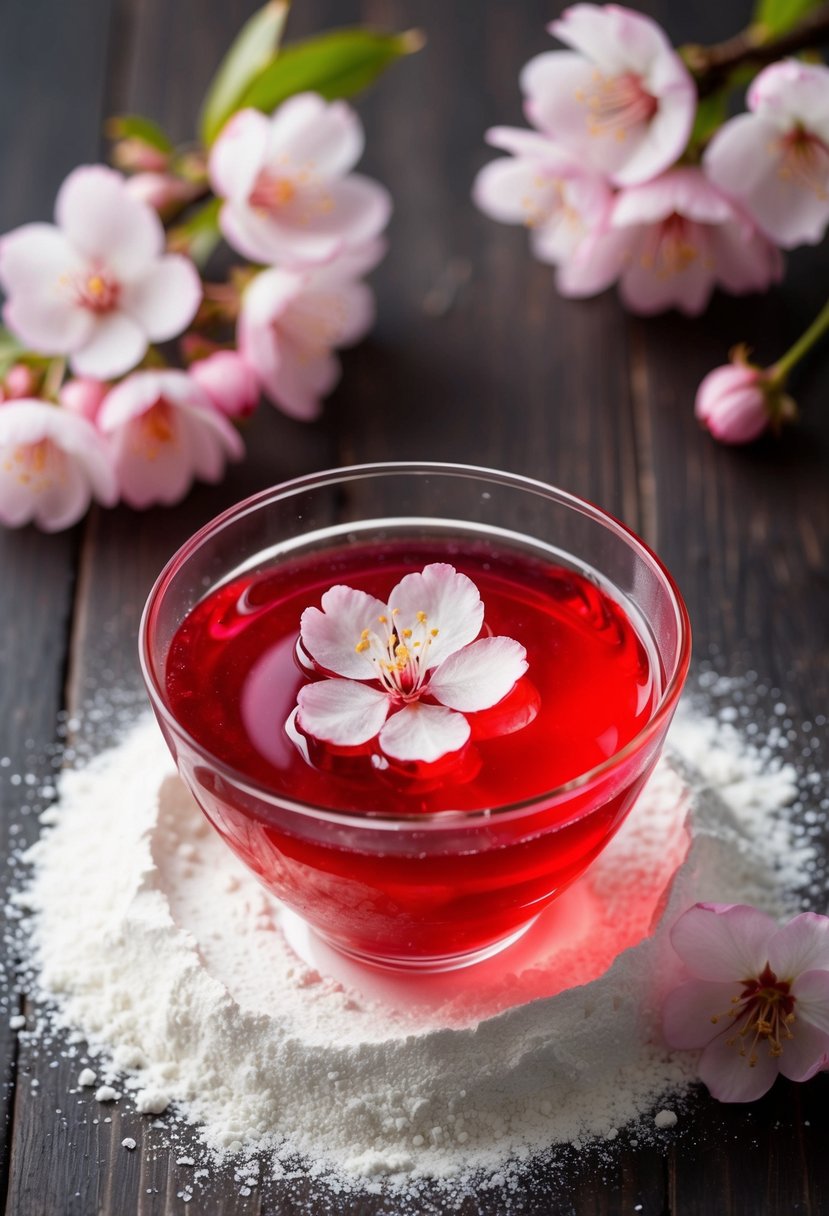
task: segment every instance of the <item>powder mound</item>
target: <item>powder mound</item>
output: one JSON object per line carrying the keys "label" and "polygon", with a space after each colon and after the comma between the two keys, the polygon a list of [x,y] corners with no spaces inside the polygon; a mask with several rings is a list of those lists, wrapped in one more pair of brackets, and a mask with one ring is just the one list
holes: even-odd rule
{"label": "powder mound", "polygon": [[755,903],[778,916],[795,907],[786,890],[803,872],[809,852],[778,812],[797,792],[792,769],[766,769],[729,728],[686,712],[674,724],[671,756],[662,762],[627,822],[589,872],[512,949],[468,971],[416,978],[369,973],[314,942],[228,851],[179,781],[154,722],[141,720],[119,746],[62,779],[59,806],[43,839],[29,853],[34,875],[24,900],[35,912],[33,935],[42,994],[54,1003],[57,1023],[82,1031],[101,1060],[97,1071],[121,1086],[139,1111],[155,1114],[174,1103],[215,1156],[269,1154],[276,1174],[299,1156],[339,1175],[446,1178],[482,1168],[492,1175],[505,1163],[557,1144],[615,1137],[620,1127],[648,1111],[660,1130],[677,1121],[656,1103],[692,1080],[695,1060],[689,1054],[670,1055],[659,1042],[659,1009],[664,993],[680,976],[667,933],[679,914],[697,899]]}

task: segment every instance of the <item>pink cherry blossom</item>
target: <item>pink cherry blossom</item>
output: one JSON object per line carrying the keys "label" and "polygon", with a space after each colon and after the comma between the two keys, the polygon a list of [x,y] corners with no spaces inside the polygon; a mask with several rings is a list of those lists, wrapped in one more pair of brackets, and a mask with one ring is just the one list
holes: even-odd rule
{"label": "pink cherry blossom", "polygon": [[155,503],[171,504],[182,498],[196,478],[211,482],[219,481],[227,460],[241,458],[244,448],[238,433],[223,415],[216,410],[206,392],[182,370],[135,372],[111,390],[104,402],[96,419],[99,429],[110,438],[122,498],[132,507],[143,508]]}
{"label": "pink cherry blossom", "polygon": [[235,350],[219,350],[205,358],[194,362],[189,369],[189,375],[209,396],[215,407],[230,418],[244,418],[254,412],[259,400],[259,387],[255,373]]}
{"label": "pink cherry blossom", "polygon": [[89,421],[44,401],[30,398],[17,400],[0,407],[0,522],[15,527],[32,521],[47,532],[67,528],[83,516],[93,498],[105,505],[112,505],[117,497],[117,486],[110,453],[105,442]]}
{"label": "pink cherry blossom", "polygon": [[758,75],[747,94],[750,111],[728,121],[712,140],[705,157],[708,174],[720,187],[745,205],[767,235],[784,248],[821,242],[829,220],[829,67],[793,60],[773,64]]}
{"label": "pink cherry blossom", "polygon": [[164,231],[158,216],[149,206],[132,197],[123,176],[101,165],[76,168],[63,183],[56,200],[56,225],[33,222],[11,232],[0,241],[0,282],[9,296],[3,317],[14,334],[40,354],[69,356],[75,374],[104,379],[124,374],[142,358],[150,341],[162,341],[177,335],[195,315],[202,293],[199,276],[190,260],[178,255],[164,255]]}
{"label": "pink cherry blossom", "polygon": [[557,265],[566,262],[576,251],[585,238],[603,224],[612,202],[612,191],[603,178],[582,168],[572,157],[563,153],[552,140],[533,132],[501,127],[487,132],[488,143],[510,152],[513,156],[492,161],[479,172],[473,187],[473,199],[485,214],[504,223],[523,224],[529,229],[532,249],[539,260]]}
{"label": "pink cherry blossom", "polygon": [[820,1069],[829,1047],[829,918],[806,912],[780,928],[772,918],[754,908],[742,905],[696,904],[678,920],[671,933],[672,944],[693,977],[669,994],[663,1009],[663,1028],[668,1045],[682,1049],[702,1049],[698,1073],[713,1095],[721,1101],[748,1102],[759,1098],[771,1087],[778,1073],[794,1081],[805,1081]]}
{"label": "pink cherry blossom", "polygon": [[763,370],[741,362],[734,362],[714,369],[702,381],[698,389],[695,406],[696,417],[714,437],[723,442],[733,444],[749,443],[759,437],[768,427],[771,417]]}
{"label": "pink cherry blossom", "polygon": [[582,243],[575,256],[559,271],[559,289],[568,296],[591,296],[618,280],[623,303],[632,311],[647,316],[674,307],[691,316],[703,312],[716,285],[736,295],[763,290],[781,277],[782,263],[778,249],[757,230],[752,221],[695,167],[681,167],[669,171],[653,181],[621,190],[612,207],[607,225]]}
{"label": "pink cherry blossom", "polygon": [[88,378],[79,377],[66,381],[61,387],[58,394],[60,404],[65,408],[93,422],[95,421],[100,408],[110,389],[110,385],[105,382]]}
{"label": "pink cherry blossom", "polygon": [[392,590],[387,604],[367,593],[344,586],[334,586],[322,596],[322,608],[308,607],[301,618],[301,646],[328,677],[299,689],[297,723],[308,735],[338,746],[358,746],[377,738],[382,753],[395,760],[432,762],[463,747],[470,737],[470,726],[464,714],[490,708],[503,699],[527,669],[525,648],[508,637],[479,637],[485,612],[475,583],[448,564],[436,563],[405,576]]}
{"label": "pink cherry blossom", "polygon": [[2,394],[4,400],[35,396],[38,379],[31,368],[24,363],[13,364],[6,373],[2,383]]}
{"label": "pink cherry blossom", "polygon": [[253,370],[263,393],[284,412],[296,418],[312,419],[320,413],[320,399],[333,389],[342,369],[332,349],[354,344],[370,329],[374,315],[373,294],[365,284],[355,281],[355,276],[368,270],[382,256],[383,246],[378,241],[357,250],[351,251],[326,266],[304,271],[272,269],[259,274],[244,293],[237,333],[240,355]]}
{"label": "pink cherry blossom", "polygon": [[521,76],[527,118],[579,162],[610,178],[616,184],[630,185],[648,180],[674,164],[685,148],[692,128],[696,106],[696,91],[692,78],[659,25],[641,13],[614,5],[600,6],[582,3],[571,6],[548,30],[573,50],[546,52],[529,61]]}
{"label": "pink cherry blossom", "polygon": [[256,263],[304,266],[327,261],[346,248],[356,247],[376,238],[388,221],[391,208],[388,192],[375,181],[350,172],[362,154],[364,139],[361,125],[354,111],[343,101],[328,103],[316,94],[306,93],[288,98],[270,118],[253,109],[240,110],[227,123],[213,147],[208,168],[213,189],[225,201],[220,214],[221,230],[231,246]]}

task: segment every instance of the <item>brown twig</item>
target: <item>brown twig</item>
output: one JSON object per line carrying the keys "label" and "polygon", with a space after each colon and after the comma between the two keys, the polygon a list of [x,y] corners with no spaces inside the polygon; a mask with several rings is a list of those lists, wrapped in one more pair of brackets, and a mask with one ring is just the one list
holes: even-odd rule
{"label": "brown twig", "polygon": [[733,71],[740,66],[747,65],[759,68],[777,60],[829,42],[829,3],[825,3],[811,13],[793,29],[775,38],[769,37],[762,25],[754,24],[735,36],[713,46],[689,45],[682,49],[683,58],[696,79],[700,96],[704,97],[727,83]]}

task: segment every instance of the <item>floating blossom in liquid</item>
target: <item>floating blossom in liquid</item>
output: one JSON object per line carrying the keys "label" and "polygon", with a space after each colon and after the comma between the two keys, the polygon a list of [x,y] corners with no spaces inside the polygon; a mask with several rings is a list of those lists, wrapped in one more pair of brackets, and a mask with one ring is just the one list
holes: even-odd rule
{"label": "floating blossom in liquid", "polygon": [[760,227],[784,249],[805,243],[814,244],[822,240],[829,218],[829,67],[789,60],[767,67],[754,81],[748,93],[749,112],[729,120],[714,138],[706,154],[706,169],[713,181],[748,208]]}
{"label": "floating blossom in liquid", "polygon": [[404,577],[393,590],[387,604],[364,592],[343,586],[332,587],[322,598],[322,609],[306,608],[301,621],[301,645],[327,677],[299,689],[297,724],[312,737],[337,746],[359,746],[377,738],[381,752],[394,760],[432,762],[463,747],[472,733],[465,714],[491,708],[504,698],[527,669],[525,648],[509,637],[479,637],[485,612],[475,583],[448,564],[435,563]]}
{"label": "floating blossom in liquid", "polygon": [[829,918],[806,912],[779,929],[772,917],[746,905],[697,904],[679,918],[670,935],[674,948],[694,977],[670,992],[663,1010],[665,1040],[674,1048],[703,1049],[698,1072],[714,1097],[722,1101],[749,1102],[763,1096],[779,1073],[794,1081],[808,1080],[823,1066],[829,1047]]}

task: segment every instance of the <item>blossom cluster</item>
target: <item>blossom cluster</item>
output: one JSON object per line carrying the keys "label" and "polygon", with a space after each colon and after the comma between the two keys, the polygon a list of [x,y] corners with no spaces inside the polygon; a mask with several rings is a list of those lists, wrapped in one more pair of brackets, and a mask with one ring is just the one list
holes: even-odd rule
{"label": "blossom cluster", "polygon": [[[57,195],[54,223],[27,223],[0,239],[0,284],[6,296],[3,317],[8,332],[0,345],[0,522],[12,526],[33,522],[47,530],[64,529],[82,516],[93,499],[107,506],[120,500],[135,508],[175,503],[197,479],[215,482],[245,450],[238,426],[265,397],[290,417],[312,419],[341,374],[336,351],[362,338],[373,321],[373,296],[363,279],[385,253],[382,235],[392,209],[388,193],[380,184],[352,171],[365,146],[362,126],[349,104],[308,91],[289,96],[269,114],[243,105],[224,121],[195,171],[184,162],[173,172],[173,152],[162,149],[146,120],[115,146],[116,170],[103,165],[81,166],[69,174]],[[223,235],[232,251],[247,260],[219,284],[204,280],[186,244],[164,225],[203,198],[210,199],[190,230],[193,235],[207,216],[211,248]],[[171,363],[155,344],[179,338],[182,367]]]}
{"label": "blossom cluster", "polygon": [[782,250],[821,241],[829,219],[829,68],[792,59],[771,64],[754,79],[748,94],[748,111],[725,122],[705,141],[694,136],[699,99],[695,79],[661,28],[647,16],[621,7],[580,3],[569,8],[548,30],[570,49],[545,52],[530,60],[521,74],[525,113],[535,130],[496,127],[488,132],[489,143],[511,155],[487,164],[475,180],[474,197],[481,210],[500,221],[527,225],[535,257],[556,267],[557,288],[567,297],[593,296],[617,282],[623,303],[633,312],[649,315],[674,307],[691,316],[703,312],[715,287],[737,294],[765,290],[782,275]]}

